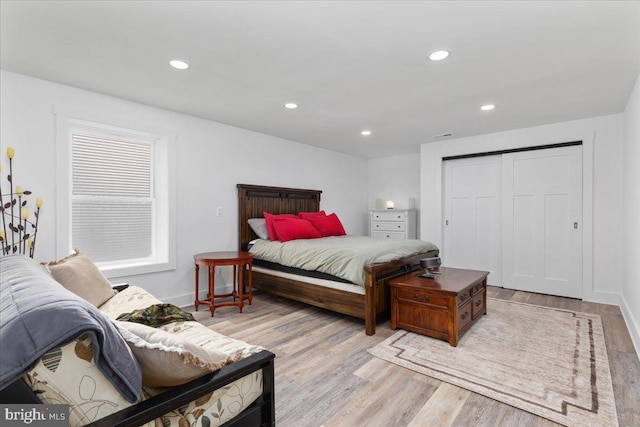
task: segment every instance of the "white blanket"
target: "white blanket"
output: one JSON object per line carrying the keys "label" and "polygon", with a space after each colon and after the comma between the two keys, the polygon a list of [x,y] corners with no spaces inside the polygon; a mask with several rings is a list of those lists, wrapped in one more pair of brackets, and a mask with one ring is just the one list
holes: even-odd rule
{"label": "white blanket", "polygon": [[255,258],[305,270],[324,272],[348,280],[353,283],[363,286],[365,281],[364,266],[371,264],[382,263],[422,253],[433,251],[438,251],[438,247],[432,243],[419,240],[401,240],[379,239],[366,236],[335,236],[316,239],[307,239],[293,240],[283,243],[279,241],[257,240],[250,250]]}

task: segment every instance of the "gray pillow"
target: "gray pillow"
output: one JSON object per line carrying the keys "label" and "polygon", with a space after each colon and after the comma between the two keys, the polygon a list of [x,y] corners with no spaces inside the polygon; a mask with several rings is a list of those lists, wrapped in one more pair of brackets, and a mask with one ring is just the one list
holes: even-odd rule
{"label": "gray pillow", "polygon": [[262,239],[269,239],[269,237],[266,224],[266,220],[263,218],[252,218],[248,219],[248,223],[257,236]]}

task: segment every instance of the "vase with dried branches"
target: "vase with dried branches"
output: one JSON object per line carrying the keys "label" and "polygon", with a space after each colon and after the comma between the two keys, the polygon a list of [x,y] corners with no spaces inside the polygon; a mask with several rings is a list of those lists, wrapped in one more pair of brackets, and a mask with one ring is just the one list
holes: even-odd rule
{"label": "vase with dried branches", "polygon": [[[7,147],[6,153],[9,163],[9,172],[7,176],[8,193],[0,181],[0,211],[2,218],[2,227],[0,230],[0,243],[2,246],[2,255],[6,255],[18,253],[28,255],[33,258],[36,243],[39,215],[43,202],[42,198],[36,198],[35,202],[34,219],[30,218],[30,208],[28,204],[28,196],[32,194],[30,190],[25,190],[20,186],[14,186],[15,179],[13,175],[13,161],[15,154],[15,149],[11,147]],[[2,164],[0,164],[0,172],[2,172]]]}

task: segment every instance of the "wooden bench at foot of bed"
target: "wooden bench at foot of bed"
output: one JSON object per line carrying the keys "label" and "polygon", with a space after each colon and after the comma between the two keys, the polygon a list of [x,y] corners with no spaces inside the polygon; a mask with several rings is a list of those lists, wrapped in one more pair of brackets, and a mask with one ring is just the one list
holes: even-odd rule
{"label": "wooden bench at foot of bed", "polygon": [[[367,335],[375,334],[376,322],[389,314],[390,300],[387,280],[419,268],[419,259],[435,256],[437,252],[429,252],[384,263],[365,266],[365,294],[336,289],[306,282],[303,278],[296,280],[254,271],[252,282],[254,288],[263,290],[279,296],[366,320],[365,329]],[[262,218],[265,211],[274,214],[313,212],[320,210],[320,190],[313,190],[238,184],[239,210],[239,250],[246,250],[250,241],[258,238],[248,224],[248,218]]]}

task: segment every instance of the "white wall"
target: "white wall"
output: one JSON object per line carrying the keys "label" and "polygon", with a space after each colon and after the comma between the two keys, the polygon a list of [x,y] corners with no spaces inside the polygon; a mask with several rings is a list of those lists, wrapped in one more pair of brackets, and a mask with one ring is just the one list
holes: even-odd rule
{"label": "white wall", "polygon": [[[0,75],[0,141],[3,158],[7,146],[15,147],[14,172],[16,182],[44,199],[35,258],[40,261],[52,260],[64,255],[56,253],[56,190],[56,134],[53,107],[102,112],[111,116],[129,118],[177,131],[176,167],[177,171],[177,270],[120,278],[113,281],[126,281],[144,287],[161,299],[178,304],[192,303],[194,283],[193,255],[200,252],[237,249],[238,236],[236,184],[240,183],[316,189],[322,190],[321,207],[329,212],[337,212],[349,234],[366,234],[367,164],[366,160],[209,121],[21,75],[3,71]],[[223,207],[223,217],[215,217],[217,206]],[[2,170],[2,179],[6,180],[6,172]]]}
{"label": "white wall", "polygon": [[[368,201],[368,206],[370,210],[376,207],[376,199],[381,199],[384,201],[393,201],[396,208],[401,209],[413,208],[419,211],[420,179],[420,153],[389,157],[369,160],[368,169],[369,196]],[[417,220],[417,236],[420,236],[420,227],[419,220]],[[410,199],[413,199],[413,206],[410,206]]]}
{"label": "white wall", "polygon": [[621,308],[636,348],[636,352],[640,355],[640,269],[638,264],[640,259],[640,75],[625,108],[624,117],[625,138],[623,150],[624,162],[623,172],[624,228],[623,261],[624,267],[621,294]]}
{"label": "white wall", "polygon": [[583,140],[583,185],[585,189],[583,196],[586,206],[591,206],[583,215],[583,246],[585,250],[583,258],[583,300],[619,304],[621,291],[623,255],[622,247],[623,231],[622,223],[623,213],[622,181],[623,147],[623,114],[612,115],[458,139],[422,144],[421,149],[421,238],[442,245],[442,158],[449,156]]}
{"label": "white wall", "polygon": [[409,198],[415,199],[416,209],[418,208],[418,200],[420,192],[420,153],[369,160],[368,169],[369,199],[369,209],[375,208],[375,203],[377,198],[387,201],[389,200],[394,201],[396,208],[400,208],[405,209],[409,208]]}

